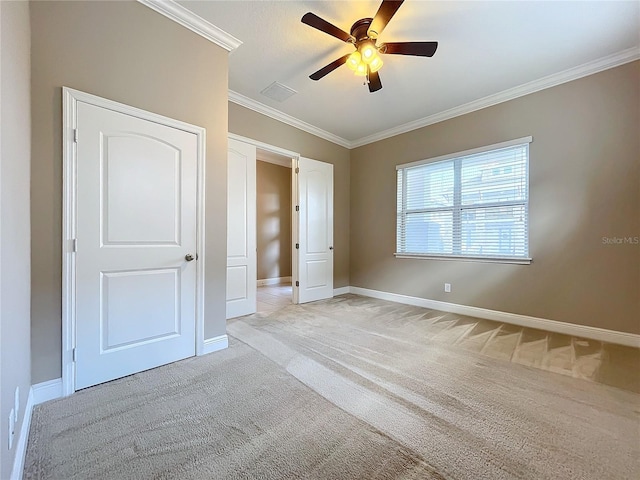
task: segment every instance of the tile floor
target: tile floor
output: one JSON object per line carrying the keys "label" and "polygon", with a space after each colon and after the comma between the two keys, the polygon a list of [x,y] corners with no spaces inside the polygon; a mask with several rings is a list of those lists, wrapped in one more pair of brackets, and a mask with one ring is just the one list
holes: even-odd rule
{"label": "tile floor", "polygon": [[277,310],[285,306],[292,304],[292,287],[291,282],[287,284],[260,286],[257,290],[257,313],[269,313]]}

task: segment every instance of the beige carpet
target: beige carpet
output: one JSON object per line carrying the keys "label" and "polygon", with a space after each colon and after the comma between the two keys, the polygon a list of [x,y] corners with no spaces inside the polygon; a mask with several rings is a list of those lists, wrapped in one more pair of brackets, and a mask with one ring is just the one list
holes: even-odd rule
{"label": "beige carpet", "polygon": [[81,391],[68,398],[38,406],[34,411],[25,467],[26,479],[144,478],[215,479],[237,478],[390,479],[448,478],[463,479],[636,479],[640,474],[640,394],[492,358],[434,339],[429,332],[437,314],[422,309],[350,295],[302,306],[288,306],[272,313],[249,316],[229,322],[230,349],[204,357],[194,358]]}

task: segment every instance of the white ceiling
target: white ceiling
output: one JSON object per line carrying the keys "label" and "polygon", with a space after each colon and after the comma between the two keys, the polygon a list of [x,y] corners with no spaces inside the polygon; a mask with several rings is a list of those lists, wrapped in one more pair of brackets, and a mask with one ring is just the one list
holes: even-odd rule
{"label": "white ceiling", "polygon": [[[378,137],[408,124],[421,126],[425,120],[464,105],[507,91],[527,91],[516,87],[567,71],[587,72],[640,57],[640,2],[636,1],[405,1],[377,41],[439,41],[438,50],[433,58],[386,55],[380,74],[384,89],[372,94],[345,65],[316,82],[309,79],[309,75],[330,62],[353,50],[352,46],[301,23],[301,16],[310,11],[348,32],[356,19],[375,16],[380,0],[365,1],[182,1],[178,3],[243,42],[229,57],[229,89],[240,99],[258,102],[341,138],[349,146],[366,143],[367,137]],[[259,93],[275,80],[299,92],[282,103],[272,100]]]}

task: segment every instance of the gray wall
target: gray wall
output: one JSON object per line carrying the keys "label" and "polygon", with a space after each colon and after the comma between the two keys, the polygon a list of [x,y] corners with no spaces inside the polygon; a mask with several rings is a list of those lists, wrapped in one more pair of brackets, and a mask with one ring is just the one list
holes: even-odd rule
{"label": "gray wall", "polygon": [[[0,479],[9,478],[15,455],[17,442],[24,415],[26,402],[31,383],[30,364],[30,232],[29,209],[30,143],[30,99],[29,86],[30,68],[29,59],[30,43],[29,4],[25,2],[13,2],[1,1],[0,6],[0,43],[2,47],[0,62],[0,278]],[[8,451],[8,421],[9,413],[14,404],[14,392],[17,386],[20,390],[20,404],[18,421],[12,449]]]}
{"label": "gray wall", "polygon": [[257,229],[257,279],[264,279],[286,277],[291,276],[291,245],[292,241],[291,222],[291,168],[281,166],[263,161],[258,161],[256,171]]}
{"label": "gray wall", "polygon": [[[355,149],[351,153],[351,262],[350,267],[351,285],[401,294],[627,332],[640,333],[640,245],[604,245],[602,237],[640,237],[640,61],[622,66],[443,122]],[[534,262],[527,266],[453,261],[395,259],[396,193],[395,165],[487,145],[530,135],[534,136],[530,151],[530,252]],[[452,293],[444,294],[444,282],[452,283]]]}
{"label": "gray wall", "polygon": [[334,288],[345,286],[349,285],[349,240],[350,218],[349,196],[350,170],[350,150],[238,105],[230,102],[229,107],[229,132],[249,138],[298,153],[305,157],[334,164]]}
{"label": "gray wall", "polygon": [[228,53],[221,48],[137,2],[33,2],[31,6],[32,22],[32,171],[31,207],[33,236],[32,251],[32,367],[33,383],[59,378],[61,374],[61,210],[62,201],[61,87],[66,86],[204,127],[207,133],[206,178],[206,221],[205,338],[225,334],[226,236],[226,174]]}

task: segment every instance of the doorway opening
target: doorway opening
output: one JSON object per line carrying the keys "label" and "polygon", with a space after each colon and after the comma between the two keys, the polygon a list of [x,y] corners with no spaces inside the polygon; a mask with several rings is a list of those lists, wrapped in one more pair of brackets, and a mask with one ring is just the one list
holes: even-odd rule
{"label": "doorway opening", "polygon": [[268,274],[268,278],[259,278],[257,270],[257,201],[256,174],[259,150],[264,162],[291,165],[290,220],[291,275],[293,286],[291,294],[291,304],[305,303],[333,297],[333,164],[302,157],[296,153],[229,133],[227,188],[227,319],[255,313],[257,309],[258,279],[279,284],[287,275],[281,271]]}
{"label": "doorway opening", "polygon": [[257,312],[268,313],[293,303],[292,279],[292,174],[291,157],[278,154],[261,148],[256,148],[256,216],[257,272]]}

